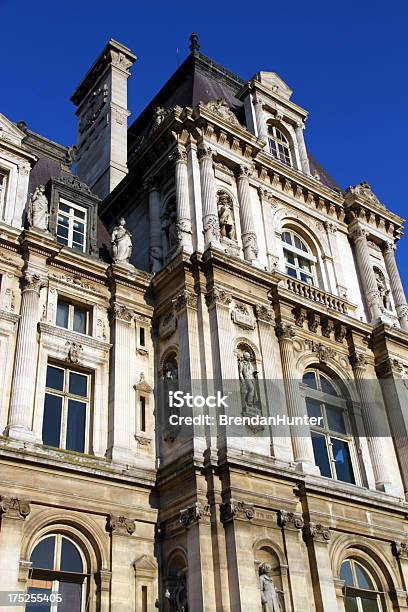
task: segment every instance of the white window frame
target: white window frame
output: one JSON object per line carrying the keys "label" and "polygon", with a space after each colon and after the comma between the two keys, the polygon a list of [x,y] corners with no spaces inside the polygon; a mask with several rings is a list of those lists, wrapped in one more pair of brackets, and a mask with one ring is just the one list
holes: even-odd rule
{"label": "white window frame", "polygon": [[[283,164],[289,167],[294,167],[292,151],[291,150],[290,141],[281,128],[273,124],[268,124],[268,149],[271,156],[278,161]],[[283,147],[287,151],[283,155],[284,159],[281,158],[279,150],[279,146]],[[272,140],[274,142],[277,152],[275,153],[271,144]],[[289,161],[285,160],[287,156]]]}
{"label": "white window frame", "polygon": [[5,168],[1,167],[0,168],[0,174],[3,178],[3,182],[1,183],[0,184],[0,218],[3,218],[6,201],[7,189],[8,187],[9,173]]}
{"label": "white window frame", "polygon": [[[60,198],[58,208],[56,230],[57,242],[59,237],[67,240],[69,244],[61,243],[79,252],[86,252],[88,217],[88,210],[87,208],[73,203],[63,198]],[[73,245],[74,222],[77,221],[84,224],[84,242],[81,250]],[[63,237],[58,235],[59,221],[59,215],[67,217],[68,219],[68,238]],[[61,204],[70,208],[69,212],[61,210],[60,209]],[[79,211],[84,214],[84,218],[81,218],[75,215],[75,211]]]}
{"label": "white window frame", "polygon": [[[293,230],[284,227],[281,234],[281,245],[283,250],[283,254],[285,267],[285,273],[293,278],[287,271],[286,267],[288,267],[296,271],[296,279],[316,287],[318,286],[316,265],[317,263],[317,259],[310,251],[310,247],[305,239]],[[287,233],[291,235],[293,242],[294,237],[301,241],[307,249],[307,251],[298,248],[293,244],[288,243],[283,240],[283,233]],[[309,261],[311,265],[311,274],[299,266],[299,256]],[[295,258],[296,264],[292,264],[287,262],[285,251],[289,251]],[[306,275],[312,277],[312,283],[308,283],[301,278],[301,273]]]}
{"label": "white window frame", "polygon": [[[62,329],[66,329],[75,333],[80,333],[80,334],[89,336],[91,332],[91,309],[85,305],[79,304],[72,302],[68,299],[63,296],[58,295],[57,299],[56,316],[55,322],[56,326]],[[85,333],[77,331],[73,329],[74,316],[74,312],[75,308],[85,311],[86,315],[86,329]],[[57,321],[58,305],[60,302],[66,304],[68,307],[68,325],[69,326],[65,327],[58,325]]]}

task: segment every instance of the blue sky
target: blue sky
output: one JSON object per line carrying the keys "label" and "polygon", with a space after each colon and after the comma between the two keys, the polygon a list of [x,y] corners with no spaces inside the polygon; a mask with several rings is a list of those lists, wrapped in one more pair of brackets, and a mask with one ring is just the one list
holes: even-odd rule
{"label": "blue sky", "polygon": [[[408,2],[404,0],[317,0],[282,2],[259,0],[255,2],[200,1],[114,2],[86,0],[82,3],[66,0],[37,2],[0,0],[2,80],[0,111],[13,120],[24,119],[30,128],[62,144],[72,144],[75,140],[74,108],[69,100],[71,94],[108,39],[112,37],[129,46],[138,57],[129,84],[129,104],[134,119],[188,53],[188,36],[193,30],[198,32],[203,52],[244,78],[249,78],[259,70],[275,71],[295,90],[292,99],[310,112],[305,136],[309,150],[343,187],[368,179],[377,196],[393,211],[408,217],[407,171],[408,118],[407,114]],[[408,237],[402,239],[398,251],[398,260],[405,284],[408,288]]]}

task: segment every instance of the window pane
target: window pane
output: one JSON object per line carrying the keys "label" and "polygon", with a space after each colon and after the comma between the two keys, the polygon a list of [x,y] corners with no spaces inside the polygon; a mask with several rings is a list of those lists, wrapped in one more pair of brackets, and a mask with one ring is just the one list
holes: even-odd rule
{"label": "window pane", "polygon": [[59,243],[64,245],[68,245],[68,240],[67,238],[63,238],[57,235],[57,242],[59,242]]}
{"label": "window pane", "polygon": [[82,234],[84,233],[84,223],[81,222],[77,220],[74,220],[73,223],[73,229],[74,231],[79,233]]}
{"label": "window pane", "polygon": [[[39,604],[27,604],[25,607],[25,612],[50,612],[51,608],[51,604],[43,603]],[[45,588],[29,587],[28,592],[29,594],[33,594],[37,595],[41,594],[45,595],[50,596],[53,590]]]}
{"label": "window pane", "polygon": [[346,429],[344,421],[344,417],[343,415],[344,411],[340,408],[335,406],[326,405],[326,411],[329,428],[332,432],[333,431],[341,433],[346,433]]}
{"label": "window pane", "polygon": [[43,444],[56,447],[60,447],[61,420],[62,408],[62,397],[57,396],[46,393],[45,398],[43,419],[42,436]]}
{"label": "window pane", "polygon": [[294,278],[297,278],[297,273],[295,269],[288,267],[286,269],[287,274]]}
{"label": "window pane", "polygon": [[318,389],[317,388],[316,376],[314,372],[305,372],[302,379],[302,382],[309,387],[314,389]]}
{"label": "window pane", "polygon": [[362,589],[372,590],[376,590],[374,585],[370,577],[365,570],[361,565],[355,562],[354,565],[356,574],[357,582],[358,587]]}
{"label": "window pane", "polygon": [[75,217],[82,219],[85,219],[85,211],[81,211],[77,209],[74,209],[74,213]]}
{"label": "window pane", "polygon": [[85,444],[85,429],[86,407],[86,403],[73,400],[69,400],[68,405],[67,426],[66,443],[65,447],[70,450],[80,452],[84,452]]}
{"label": "window pane", "polygon": [[292,244],[292,238],[290,233],[288,232],[283,232],[281,237],[282,241],[287,243],[288,244]]}
{"label": "window pane", "polygon": [[63,391],[64,385],[64,370],[50,365],[49,364],[47,368],[46,383],[46,387],[58,390]]}
{"label": "window pane", "polygon": [[301,272],[300,275],[301,280],[306,283],[310,285],[313,285],[313,279],[311,276],[304,274],[306,273]]}
{"label": "window pane", "polygon": [[333,438],[331,439],[333,446],[333,455],[336,462],[336,467],[337,479],[342,481],[351,483],[355,484],[348,443],[342,440]]}
{"label": "window pane", "polygon": [[326,439],[324,435],[318,434],[312,431],[312,442],[315,460],[316,465],[320,468],[321,475],[332,478],[332,474],[330,465],[326,443]]}
{"label": "window pane", "polygon": [[[316,401],[309,398],[306,399],[307,412],[309,417],[316,417],[318,418],[322,416],[321,413],[321,408],[320,403]],[[319,425],[322,426],[322,423]]]}
{"label": "window pane", "polygon": [[70,372],[69,379],[69,393],[70,393],[84,397],[87,397],[87,376],[73,372]]}
{"label": "window pane", "polygon": [[69,213],[70,211],[70,207],[63,203],[59,203],[59,210]]}
{"label": "window pane", "polygon": [[55,540],[55,536],[51,536],[46,538],[37,544],[32,553],[30,560],[33,564],[33,568],[40,569],[45,569],[54,570],[54,560]]}
{"label": "window pane", "polygon": [[63,571],[70,572],[83,573],[83,565],[81,557],[75,545],[64,537],[62,539],[61,553],[60,570]]}
{"label": "window pane", "polygon": [[85,334],[86,333],[87,311],[84,309],[76,307],[74,307],[74,311],[73,330],[77,332]]}
{"label": "window pane", "polygon": [[62,596],[62,602],[58,606],[58,612],[81,612],[82,588],[82,584],[78,583],[67,582],[61,581],[59,585],[59,592]]}
{"label": "window pane", "polygon": [[360,600],[361,600],[362,608],[363,612],[379,612],[379,609],[380,610],[378,606],[377,599],[370,599],[365,597],[361,597]]}
{"label": "window pane", "polygon": [[64,328],[68,328],[69,312],[69,306],[66,302],[60,301],[58,301],[57,308],[56,325]]}
{"label": "window pane", "polygon": [[58,226],[57,233],[59,238],[60,237],[68,239],[68,228],[64,227]]}
{"label": "window pane", "polygon": [[340,579],[345,581],[345,585],[353,587],[354,586],[353,578],[350,561],[347,560],[342,563],[340,571]]}
{"label": "window pane", "polygon": [[145,330],[142,326],[139,330],[139,340],[140,346],[145,346]]}
{"label": "window pane", "polygon": [[73,242],[77,243],[82,245],[84,242],[84,235],[76,231],[74,231],[73,234]]}
{"label": "window pane", "polygon": [[349,596],[345,596],[345,608],[346,612],[359,612],[358,608],[357,599],[353,597]]}
{"label": "window pane", "polygon": [[306,271],[311,273],[311,265],[310,261],[302,257],[298,257],[299,267]]}
{"label": "window pane", "polygon": [[290,252],[286,250],[284,250],[285,261],[290,264],[295,265],[295,258],[293,254],[293,253]]}
{"label": "window pane", "polygon": [[322,391],[325,393],[336,396],[338,395],[332,384],[325,378],[322,376],[320,376],[320,382]]}
{"label": "window pane", "polygon": [[64,215],[58,214],[58,225],[59,227],[62,226],[68,227],[69,225],[69,219],[68,217]]}

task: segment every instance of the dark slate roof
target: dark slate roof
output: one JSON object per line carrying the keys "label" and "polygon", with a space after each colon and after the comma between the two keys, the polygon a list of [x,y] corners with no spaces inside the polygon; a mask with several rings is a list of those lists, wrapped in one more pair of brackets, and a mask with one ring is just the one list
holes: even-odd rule
{"label": "dark slate roof", "polygon": [[312,176],[316,171],[319,176],[322,184],[336,191],[342,192],[341,187],[337,183],[327,172],[314,158],[309,152],[308,155],[309,163]]}

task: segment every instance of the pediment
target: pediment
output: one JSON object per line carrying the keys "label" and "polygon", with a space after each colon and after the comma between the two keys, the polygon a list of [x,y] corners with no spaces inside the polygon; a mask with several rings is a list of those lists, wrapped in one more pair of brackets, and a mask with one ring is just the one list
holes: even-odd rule
{"label": "pediment", "polygon": [[289,100],[293,92],[290,88],[277,73],[273,72],[262,71],[257,73],[255,79],[273,92],[288,100]]}
{"label": "pediment", "polygon": [[135,560],[133,564],[134,568],[138,570],[152,571],[152,572],[156,571],[157,567],[157,563],[155,559],[154,558],[147,555],[142,555],[142,556]]}
{"label": "pediment", "polygon": [[4,140],[18,146],[21,146],[22,141],[25,137],[25,133],[23,132],[13,123],[4,115],[0,113],[0,140]]}

